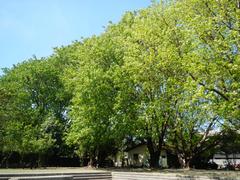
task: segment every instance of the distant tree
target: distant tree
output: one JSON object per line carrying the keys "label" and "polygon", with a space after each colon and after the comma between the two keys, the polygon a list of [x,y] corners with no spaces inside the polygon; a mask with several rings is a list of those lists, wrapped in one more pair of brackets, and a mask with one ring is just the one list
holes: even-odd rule
{"label": "distant tree", "polygon": [[34,153],[39,154],[39,160],[41,160],[43,155],[46,155],[54,146],[58,146],[61,141],[65,122],[66,119],[64,115],[68,100],[68,96],[64,93],[64,89],[59,77],[60,70],[55,67],[52,60],[39,59],[31,59],[31,60],[24,62],[5,72],[5,73],[1,78],[1,86],[4,91],[8,93],[8,97],[6,101],[2,102],[4,107],[4,124],[2,142],[3,143],[2,150],[4,152],[17,152],[20,154]]}
{"label": "distant tree", "polygon": [[228,165],[236,165],[236,162],[232,161],[234,162],[229,161],[229,155],[233,156],[240,153],[240,135],[239,131],[235,131],[227,129],[228,130],[225,130],[220,142],[218,150],[221,152],[225,153]]}

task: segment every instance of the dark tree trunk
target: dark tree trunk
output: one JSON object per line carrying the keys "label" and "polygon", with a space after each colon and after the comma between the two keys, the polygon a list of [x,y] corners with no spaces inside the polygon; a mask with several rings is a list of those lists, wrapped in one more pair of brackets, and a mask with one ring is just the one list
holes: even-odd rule
{"label": "dark tree trunk", "polygon": [[45,160],[45,154],[41,153],[38,154],[37,167],[46,167]]}
{"label": "dark tree trunk", "polygon": [[159,159],[160,153],[158,152],[153,152],[155,153],[150,153],[150,167],[153,168],[159,168]]}
{"label": "dark tree trunk", "polygon": [[153,143],[151,138],[148,138],[147,141],[147,146],[150,156],[150,167],[153,168],[159,168],[159,164],[160,150],[157,146],[156,148]]}
{"label": "dark tree trunk", "polygon": [[89,153],[89,159],[88,166],[92,167],[96,167],[97,163],[97,156],[98,152],[97,154],[97,149],[94,149],[93,151]]}
{"label": "dark tree trunk", "polygon": [[12,152],[8,153],[7,153],[3,155],[3,158],[1,163],[2,165],[5,164],[4,167],[7,168],[9,167],[9,158],[11,157],[12,153]]}
{"label": "dark tree trunk", "polygon": [[106,163],[105,165],[104,161],[107,157],[107,155],[105,151],[99,151],[97,157],[97,163],[96,161],[97,165],[97,166],[102,167],[106,166]]}

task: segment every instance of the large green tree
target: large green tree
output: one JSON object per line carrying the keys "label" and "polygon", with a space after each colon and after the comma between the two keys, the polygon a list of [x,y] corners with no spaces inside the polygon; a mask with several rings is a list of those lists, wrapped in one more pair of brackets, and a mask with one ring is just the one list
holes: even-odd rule
{"label": "large green tree", "polygon": [[175,32],[170,28],[174,28],[172,19],[169,19],[166,23],[166,16],[159,10],[162,8],[167,8],[163,5],[144,10],[137,13],[127,13],[123,19],[123,22],[127,21],[132,26],[126,26],[126,32],[128,32],[128,36],[122,45],[125,47],[124,63],[116,72],[116,83],[119,88],[119,92],[116,101],[117,116],[119,116],[118,122],[121,128],[127,130],[123,126],[128,126],[129,132],[132,135],[146,140],[148,149],[150,156],[150,163],[151,167],[159,167],[159,159],[161,151],[166,141],[171,123],[174,119],[175,114],[174,111],[175,106],[182,92],[181,88],[185,77],[184,70],[178,58],[178,53],[176,47],[171,42],[171,37],[175,35]]}
{"label": "large green tree", "polygon": [[192,40],[191,48],[193,49],[184,53],[184,59],[186,68],[193,81],[193,85],[197,84],[205,89],[205,91],[201,91],[203,97],[211,97],[211,102],[216,105],[215,112],[227,122],[239,129],[240,110],[239,97],[240,66],[239,61],[240,57],[239,52],[239,19],[240,15],[239,2],[238,0],[233,1],[225,0],[216,1],[214,0],[209,1],[205,0],[201,1],[193,0],[186,0],[184,1],[179,1],[176,5],[176,11],[181,18],[179,21],[179,25],[187,36],[187,40]]}
{"label": "large green tree", "polygon": [[117,66],[121,59],[121,54],[117,52],[118,47],[108,32],[100,37],[93,37],[84,41],[83,45],[79,47],[78,54],[78,67],[74,66],[69,66],[67,72],[69,76],[69,81],[66,82],[68,87],[73,90],[73,97],[71,103],[71,109],[69,113],[71,121],[71,127],[67,135],[67,141],[69,145],[74,145],[78,154],[81,156],[87,156],[90,160],[90,165],[96,165],[97,162],[101,166],[105,158],[112,154],[117,146],[118,137],[114,136],[114,131],[111,120],[114,114],[114,110],[113,107],[117,90],[115,89],[112,77],[114,67]]}
{"label": "large green tree", "polygon": [[56,68],[55,63],[53,59],[39,59],[34,58],[30,60],[17,65],[11,69],[7,70],[1,78],[1,91],[5,92],[4,97],[6,97],[6,101],[2,101],[1,104],[4,108],[1,114],[3,118],[1,123],[3,132],[2,141],[3,144],[2,149],[3,152],[17,152],[22,155],[29,153],[39,154],[40,161],[42,159],[42,155],[46,155],[51,150],[63,142],[62,137],[66,118],[64,114],[68,101],[68,97],[65,93],[63,86],[60,80],[60,70]]}

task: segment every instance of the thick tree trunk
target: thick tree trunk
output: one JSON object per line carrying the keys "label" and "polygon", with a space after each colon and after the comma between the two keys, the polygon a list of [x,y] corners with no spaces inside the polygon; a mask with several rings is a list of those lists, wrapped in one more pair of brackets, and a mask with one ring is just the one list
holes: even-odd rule
{"label": "thick tree trunk", "polygon": [[[10,167],[9,166],[9,158],[11,157],[12,153],[12,152],[4,154],[3,153],[3,158],[1,163],[2,165],[3,166],[6,168]],[[5,164],[6,165],[4,165],[4,164]]]}
{"label": "thick tree trunk", "polygon": [[20,153],[19,156],[20,154],[20,160],[19,165],[21,168],[25,168],[25,165],[23,161],[24,157],[24,155]]}
{"label": "thick tree trunk", "polygon": [[191,157],[187,157],[182,154],[178,154],[178,160],[181,166],[181,168],[186,169],[190,169],[190,162],[192,158]]}
{"label": "thick tree trunk", "polygon": [[190,169],[190,160],[189,159],[185,159],[185,162],[184,169]]}
{"label": "thick tree trunk", "polygon": [[97,163],[97,156],[98,152],[97,154],[97,148],[95,149],[91,152],[89,154],[89,159],[88,166],[91,167],[96,167]]}
{"label": "thick tree trunk", "polygon": [[102,167],[106,166],[106,164],[104,164],[104,160],[107,158],[107,154],[103,151],[99,151],[97,157],[97,163],[96,161],[97,165],[97,166]]}
{"label": "thick tree trunk", "polygon": [[40,167],[45,167],[46,166],[45,161],[45,159],[44,154],[40,153],[38,155],[37,166]]}
{"label": "thick tree trunk", "polygon": [[159,159],[160,153],[158,152],[153,152],[155,153],[150,153],[150,167],[153,168],[159,168]]}
{"label": "thick tree trunk", "polygon": [[227,165],[230,166],[231,164],[230,160],[229,162],[229,157],[227,152],[225,152],[225,156],[227,161]]}
{"label": "thick tree trunk", "polygon": [[159,164],[160,150],[159,148],[154,147],[154,145],[151,138],[150,137],[147,141],[147,146],[150,156],[150,160],[149,164],[150,162],[150,167],[153,168],[159,168]]}
{"label": "thick tree trunk", "polygon": [[90,157],[90,159],[88,163],[89,168],[90,167],[94,167],[94,158],[92,157]]}

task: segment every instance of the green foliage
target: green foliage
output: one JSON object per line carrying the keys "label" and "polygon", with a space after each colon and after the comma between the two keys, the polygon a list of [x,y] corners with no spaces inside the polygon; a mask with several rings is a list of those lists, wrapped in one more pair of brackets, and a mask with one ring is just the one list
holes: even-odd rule
{"label": "green foliage", "polygon": [[226,155],[233,154],[238,154],[240,151],[240,136],[239,132],[236,132],[232,130],[226,130],[223,135],[221,139],[221,141],[219,145],[219,149],[218,150],[225,153]]}
{"label": "green foliage", "polygon": [[31,60],[24,62],[5,72],[1,79],[1,90],[6,93],[4,97],[6,101],[1,101],[1,105],[3,108],[1,112],[2,118],[1,126],[3,126],[2,137],[2,141],[3,145],[1,151],[6,152],[19,152],[20,154],[33,153],[45,153],[50,149],[56,146],[56,142],[59,142],[66,124],[64,115],[67,99],[61,82],[59,76],[60,70],[56,68],[53,60],[49,59],[48,60],[42,59],[39,60],[35,59],[31,59]]}
{"label": "green foliage", "polygon": [[[76,146],[77,152],[80,156],[86,154],[92,158],[96,156],[103,155],[101,151],[105,151],[105,156],[112,152],[117,141],[117,138],[113,136],[114,133],[111,120],[114,114],[113,109],[114,101],[116,94],[116,90],[113,83],[112,75],[115,65],[116,67],[121,59],[121,56],[114,52],[117,51],[117,47],[114,42],[110,39],[109,34],[101,37],[94,37],[85,41],[78,58],[79,58],[80,64],[78,68],[69,66],[68,72],[71,71],[70,74],[74,74],[74,78],[70,79],[67,83],[73,86],[73,97],[71,103],[71,110],[69,114],[72,121],[71,123],[71,127],[67,135],[67,140],[68,144]],[[108,145],[112,148],[107,149]]]}
{"label": "green foliage", "polygon": [[218,114],[233,125],[236,125],[238,129],[240,116],[239,109],[240,106],[239,101],[239,76],[239,30],[239,23],[238,21],[240,13],[238,1],[230,1],[224,0],[218,1],[193,1],[184,1],[177,4],[177,9],[179,13],[184,12],[181,16],[183,26],[185,26],[188,39],[193,39],[192,44],[192,50],[185,53],[186,69],[193,80],[200,86],[204,87],[205,91],[199,92],[199,96],[204,96],[211,99],[217,106],[216,110]]}
{"label": "green foliage", "polygon": [[220,143],[219,138],[226,129],[240,129],[240,69],[239,42],[240,28],[239,22],[240,14],[239,1],[219,0],[176,0],[170,1],[153,2],[149,8],[133,12],[127,12],[118,24],[109,24],[105,32],[100,35],[74,42],[68,46],[56,48],[53,55],[45,59],[32,59],[18,65],[11,69],[6,69],[0,79],[0,151],[7,151],[45,153],[51,149],[59,150],[66,146],[65,141],[69,147],[73,147],[79,156],[86,156],[94,160],[98,159],[98,163],[117,149],[123,147],[124,139],[128,136],[143,140],[147,144],[151,159],[150,166],[157,166],[161,149],[165,146],[172,148],[181,161],[185,161],[184,167],[188,167],[190,161],[200,154]]}

